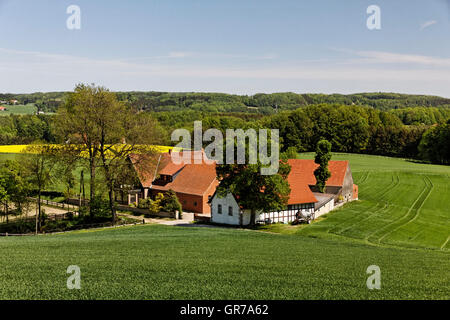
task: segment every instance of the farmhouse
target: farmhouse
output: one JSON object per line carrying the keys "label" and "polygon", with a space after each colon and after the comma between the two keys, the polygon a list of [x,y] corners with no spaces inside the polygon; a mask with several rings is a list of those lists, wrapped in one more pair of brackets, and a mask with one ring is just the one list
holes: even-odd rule
{"label": "farmhouse", "polygon": [[[199,213],[210,213],[210,207],[208,203],[209,198],[213,195],[219,183],[216,178],[216,166],[215,162],[207,163],[203,161],[204,151],[185,151],[179,153],[181,155],[188,152],[191,159],[191,164],[177,164],[172,161],[171,152],[159,154],[155,156],[130,155],[130,161],[137,175],[139,185],[126,194],[123,192],[117,194],[122,198],[118,201],[129,204],[133,203],[137,204],[140,199],[144,199],[155,196],[159,193],[163,193],[171,190],[175,191],[184,211]],[[199,163],[193,163],[197,159]]]}
{"label": "farmhouse", "polygon": [[[289,159],[288,161],[291,166],[291,171],[288,178],[291,190],[286,210],[280,211],[259,213],[259,217],[257,217],[257,222],[266,222],[275,223],[279,222],[288,223],[294,221],[300,213],[303,217],[310,217],[312,220],[334,209],[336,204],[351,201],[358,198],[358,187],[354,185],[352,175],[348,161],[329,161],[329,168],[331,175],[326,184],[325,193],[318,193],[315,187],[316,181],[314,174],[314,170],[319,166],[312,160]],[[225,197],[220,197],[216,192],[211,199],[210,203],[211,209],[211,221],[217,223],[235,225],[248,225],[250,222],[250,212],[238,204],[239,200],[229,192]]]}

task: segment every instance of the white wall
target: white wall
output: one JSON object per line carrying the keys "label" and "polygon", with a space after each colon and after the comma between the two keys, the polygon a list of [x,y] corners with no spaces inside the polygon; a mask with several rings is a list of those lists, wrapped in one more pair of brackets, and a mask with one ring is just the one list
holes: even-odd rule
{"label": "white wall", "polygon": [[334,208],[334,199],[329,199],[331,200],[320,208],[318,209],[320,210],[315,211],[315,218],[317,218],[333,210]]}
{"label": "white wall", "polygon": [[[211,221],[215,223],[224,224],[235,225],[239,225],[239,215],[240,209],[234,197],[231,193],[228,193],[226,197],[221,198],[216,194],[213,198],[211,202]],[[249,217],[245,217],[248,215],[244,215],[243,223],[244,225],[249,223]],[[229,207],[233,207],[233,214],[231,217],[229,214]],[[220,204],[222,207],[222,212],[220,215],[218,212],[218,207]]]}
{"label": "white wall", "polygon": [[[226,197],[221,198],[216,194],[211,201],[211,222],[221,224],[236,225],[240,225],[239,220],[239,216],[240,208],[234,197],[231,193],[228,193]],[[270,219],[272,223],[289,223],[295,220],[296,214],[299,210],[313,214],[314,214],[314,203],[302,205],[298,205],[294,206],[288,210],[276,212],[262,213],[256,215],[256,221],[261,220]],[[242,224],[245,226],[250,224],[250,218],[251,216],[250,211],[246,210],[242,214]],[[228,213],[228,207],[233,207],[233,214],[231,217]],[[222,205],[222,214],[218,214],[218,206]],[[318,216],[316,212],[316,217]]]}

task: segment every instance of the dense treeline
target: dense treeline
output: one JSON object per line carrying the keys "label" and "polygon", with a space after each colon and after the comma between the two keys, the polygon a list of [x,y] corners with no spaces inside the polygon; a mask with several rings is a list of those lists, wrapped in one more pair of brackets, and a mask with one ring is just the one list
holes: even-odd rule
{"label": "dense treeline", "polygon": [[[116,92],[119,101],[126,101],[141,110],[157,112],[168,111],[191,110],[207,112],[239,112],[269,114],[273,114],[280,110],[293,110],[303,106],[319,104],[336,104],[369,106],[375,109],[382,110],[422,107],[441,107],[450,108],[450,99],[434,96],[397,94],[393,93],[365,93],[344,95],[340,94],[313,94],[281,93],[246,95],[236,95],[220,93],[179,93],[157,92]],[[16,94],[0,94],[0,100],[17,99],[20,104],[34,103],[43,112],[56,112],[57,108],[63,104],[68,93],[62,92],[51,92],[49,93]]]}
{"label": "dense treeline", "polygon": [[[331,142],[335,152],[363,153],[422,159],[439,163],[446,163],[446,156],[438,155],[430,149],[432,144],[423,142],[419,149],[423,137],[431,141],[442,141],[445,130],[428,133],[434,126],[445,127],[450,116],[449,99],[437,97],[379,93],[373,94],[333,95],[283,93],[269,94],[257,94],[253,96],[243,96],[213,93],[118,92],[116,97],[139,112],[149,112],[159,123],[163,142],[171,145],[170,132],[178,128],[193,129],[193,121],[202,120],[203,129],[214,128],[221,130],[241,128],[279,128],[283,151],[294,147],[298,152],[313,151],[318,141],[325,139]],[[37,140],[55,142],[51,115],[13,115],[6,117],[0,117],[0,144],[26,144]],[[55,101],[59,104],[63,103],[62,93],[20,95],[23,103],[46,101]],[[10,95],[0,95],[0,99],[12,98]]]}
{"label": "dense treeline", "polygon": [[450,108],[444,108],[428,107],[430,108],[422,107],[410,107],[406,108],[391,110],[390,112],[398,117],[404,124],[409,125],[416,125],[423,124],[428,125],[437,124],[441,124],[446,122],[446,120],[450,118]]}
{"label": "dense treeline", "polygon": [[38,140],[41,141],[52,142],[56,141],[54,135],[52,128],[52,117],[48,115],[11,115],[9,116],[0,116],[0,145],[17,144],[28,144]]}
{"label": "dense treeline", "polygon": [[423,134],[427,127],[422,125],[414,126],[405,126],[398,117],[391,113],[377,110],[368,107],[322,104],[298,109],[294,111],[281,113],[263,120],[263,127],[279,128],[282,142],[282,150],[286,150],[290,147],[294,147],[299,151],[313,151],[319,140],[326,139],[332,143],[333,151],[338,152],[364,153],[408,157],[417,157],[419,144]]}
{"label": "dense treeline", "polygon": [[423,159],[429,161],[433,163],[444,164],[450,164],[450,120],[448,120],[447,123],[433,126],[428,130],[424,134],[422,138],[421,142],[419,146],[419,156]]}

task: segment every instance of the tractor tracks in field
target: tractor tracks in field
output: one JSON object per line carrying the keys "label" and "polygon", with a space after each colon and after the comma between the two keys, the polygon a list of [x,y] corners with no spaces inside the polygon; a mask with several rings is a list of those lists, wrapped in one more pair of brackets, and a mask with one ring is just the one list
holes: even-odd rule
{"label": "tractor tracks in field", "polygon": [[359,186],[360,185],[363,185],[366,181],[370,173],[370,171],[365,171],[360,181],[358,181]]}
{"label": "tractor tracks in field", "polygon": [[[384,239],[401,228],[416,220],[419,216],[422,208],[424,204],[431,194],[434,188],[434,186],[431,180],[427,175],[423,180],[425,183],[425,187],[409,208],[405,214],[400,218],[391,222],[384,227],[370,234],[363,239],[367,242],[370,242],[376,244],[382,244]],[[379,232],[380,234],[376,240],[371,240],[369,239]],[[393,227],[393,229],[389,229]]]}
{"label": "tractor tracks in field", "polygon": [[450,236],[448,236],[446,240],[440,248],[441,250],[445,250],[444,249],[446,245],[449,241],[450,240]]}
{"label": "tractor tracks in field", "polygon": [[[340,226],[344,224],[351,220],[354,221],[356,218],[352,217],[335,226],[334,228],[329,230],[328,233],[334,233],[332,234],[342,235],[342,233],[350,229],[359,224],[376,216],[381,212],[387,210],[389,206],[389,202],[384,202],[384,206],[381,207],[371,213],[369,212],[373,209],[377,207],[383,203],[377,203],[373,206],[367,209],[370,215],[366,217],[351,224],[347,227],[342,230],[338,231]],[[399,174],[398,173],[394,176],[393,174],[391,182],[383,191],[377,193],[376,198],[381,198],[390,192],[400,184]]]}

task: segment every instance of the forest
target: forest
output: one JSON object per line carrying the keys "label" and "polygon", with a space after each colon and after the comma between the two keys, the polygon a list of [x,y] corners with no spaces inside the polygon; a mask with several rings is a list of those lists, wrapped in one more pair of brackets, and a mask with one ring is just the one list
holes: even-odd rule
{"label": "forest", "polygon": [[[450,114],[450,99],[431,96],[411,95],[388,93],[365,93],[348,95],[300,94],[290,93],[256,94],[252,96],[244,96],[216,93],[175,93],[153,92],[116,92],[117,99],[138,113],[144,112],[158,122],[164,143],[171,146],[170,134],[174,129],[181,128],[193,129],[193,122],[200,119],[203,123],[203,129],[216,128],[221,130],[241,128],[279,128],[283,152],[293,148],[299,152],[312,151],[319,140],[326,139],[332,143],[333,151],[382,155],[418,159],[440,163],[448,163],[449,153],[447,146]],[[54,133],[54,117],[50,114],[38,115],[13,115],[0,117],[0,144],[27,144],[35,141],[58,142]],[[8,94],[0,95],[0,100],[16,98],[22,104],[33,103],[46,112],[54,112],[65,103],[67,94],[62,92],[14,95]]]}
{"label": "forest", "polygon": [[[221,93],[194,93],[144,92],[116,92],[118,99],[130,103],[140,110],[160,112],[167,111],[193,110],[207,112],[242,112],[266,114],[273,114],[281,110],[293,110],[303,106],[326,103],[331,104],[356,105],[367,106],[383,111],[416,107],[450,107],[450,99],[435,96],[399,94],[395,93],[362,93],[345,95],[341,94],[299,94],[290,92],[265,94],[261,93],[253,95],[237,95]],[[67,97],[68,92],[51,92],[47,93],[17,94],[0,94],[0,101],[15,99],[21,104],[34,103],[42,111],[50,113],[55,112]]]}

